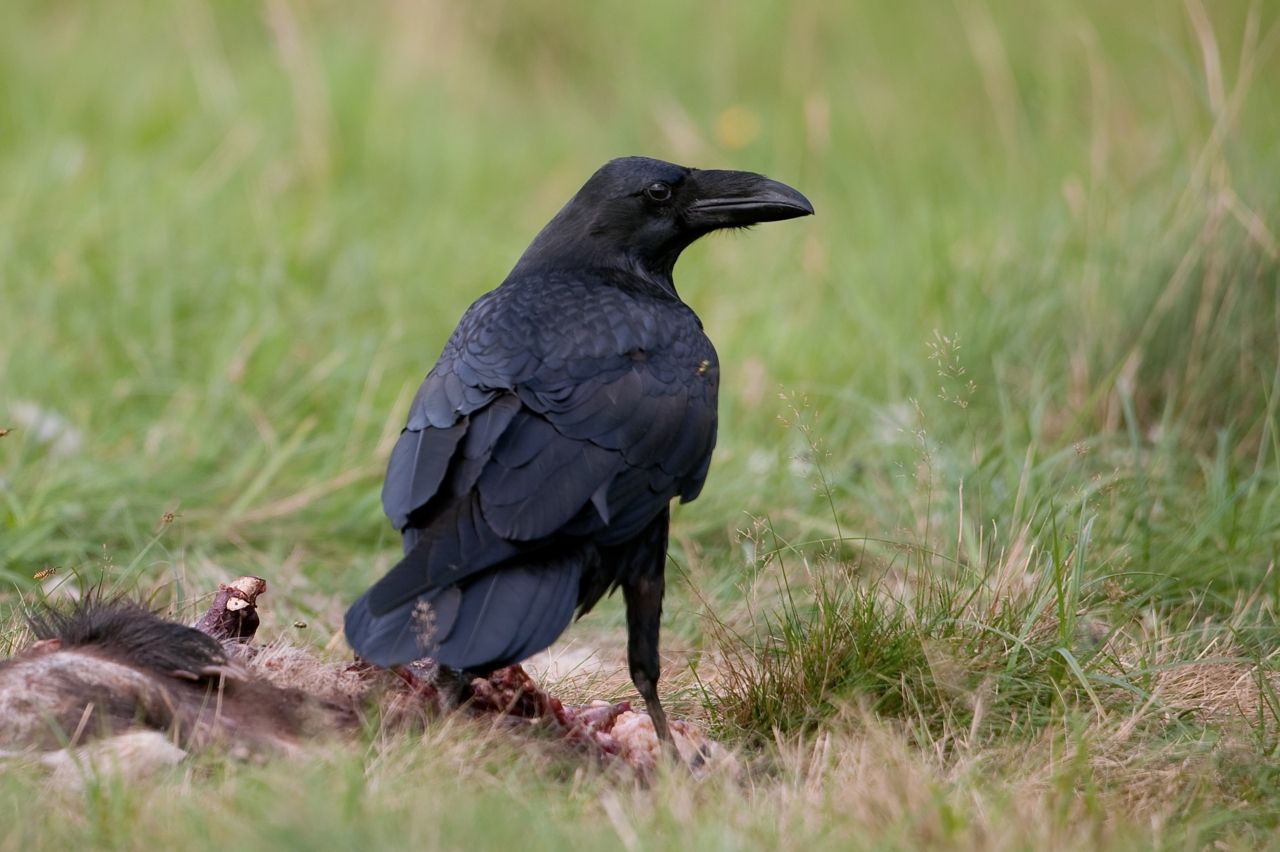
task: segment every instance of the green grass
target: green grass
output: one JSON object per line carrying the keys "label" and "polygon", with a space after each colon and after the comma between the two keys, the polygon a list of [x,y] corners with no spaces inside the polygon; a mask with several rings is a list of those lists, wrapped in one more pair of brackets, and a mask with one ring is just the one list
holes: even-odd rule
{"label": "green grass", "polygon": [[[224,577],[255,572],[271,582],[265,631],[280,636],[300,617],[317,647],[335,637],[344,603],[393,562],[396,546],[377,505],[382,463],[416,386],[467,303],[499,281],[539,226],[608,157],[638,152],[701,166],[754,168],[803,189],[819,216],[708,240],[687,252],[676,281],[715,339],[724,365],[721,441],[704,496],[676,512],[666,633],[676,702],[741,750],[744,777],[699,783],[667,776],[647,790],[461,725],[413,738],[332,746],[297,763],[250,766],[212,756],[133,789],[107,778],[84,794],[52,793],[30,772],[0,775],[0,848],[186,846],[390,847],[671,845],[920,848],[1258,847],[1280,827],[1277,673],[1280,525],[1280,16],[1271,2],[868,3],[544,4],[128,3],[11,2],[0,7],[0,429],[0,567],[0,651],[21,639],[17,605],[43,595],[35,573],[98,579],[183,607]],[[76,447],[42,435],[32,412],[54,412],[80,437]],[[617,601],[585,622],[621,645]]]}

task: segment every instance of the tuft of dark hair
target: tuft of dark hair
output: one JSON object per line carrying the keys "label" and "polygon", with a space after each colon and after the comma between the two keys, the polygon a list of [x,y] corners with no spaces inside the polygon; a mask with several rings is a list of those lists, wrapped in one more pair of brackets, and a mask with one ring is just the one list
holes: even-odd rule
{"label": "tuft of dark hair", "polygon": [[210,668],[225,665],[227,658],[225,651],[215,639],[195,629],[166,619],[139,603],[124,597],[105,597],[99,593],[91,592],[67,608],[46,607],[27,616],[29,627],[39,640],[58,640],[63,648],[94,649],[113,659],[168,676],[178,673],[198,675]]}

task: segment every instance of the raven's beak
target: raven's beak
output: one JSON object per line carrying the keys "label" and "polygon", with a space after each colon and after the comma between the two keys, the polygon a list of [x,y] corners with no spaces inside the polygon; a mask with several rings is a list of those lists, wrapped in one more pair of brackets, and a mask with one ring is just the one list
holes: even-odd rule
{"label": "raven's beak", "polygon": [[814,214],[813,206],[804,195],[787,185],[750,172],[715,170],[695,171],[696,199],[687,207],[687,216],[690,224],[697,228],[708,229],[745,226],[757,223],[789,219]]}

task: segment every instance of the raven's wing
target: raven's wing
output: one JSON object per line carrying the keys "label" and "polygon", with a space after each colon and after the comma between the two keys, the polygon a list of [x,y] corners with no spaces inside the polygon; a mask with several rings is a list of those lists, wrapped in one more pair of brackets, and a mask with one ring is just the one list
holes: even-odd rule
{"label": "raven's wing", "polygon": [[[482,646],[504,645],[504,653],[549,644],[567,624],[578,596],[578,581],[594,557],[594,547],[620,544],[634,538],[677,495],[690,500],[700,491],[715,440],[718,373],[715,354],[692,311],[677,300],[657,300],[609,288],[583,292],[582,282],[560,279],[490,293],[468,312],[417,396],[407,426],[393,452],[383,493],[384,509],[406,538],[406,557],[369,591],[348,614],[347,637],[362,655],[376,662],[430,655],[461,668],[493,664],[497,658],[482,659],[474,639],[454,649],[460,635],[499,637]],[[432,639],[423,644],[413,608],[423,601],[432,609]]]}

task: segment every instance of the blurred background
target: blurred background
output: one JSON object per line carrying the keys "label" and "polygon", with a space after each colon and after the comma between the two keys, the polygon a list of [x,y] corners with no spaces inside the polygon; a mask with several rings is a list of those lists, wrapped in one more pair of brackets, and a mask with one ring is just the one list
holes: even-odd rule
{"label": "blurred background", "polygon": [[235,2],[5,2],[0,10],[0,429],[0,576],[12,591],[100,576],[177,598],[243,572],[270,578],[286,617],[313,617],[322,639],[336,631],[341,605],[390,564],[398,548],[377,503],[384,461],[413,393],[466,305],[499,282],[536,231],[603,161],[637,153],[697,166],[754,169],[798,187],[815,202],[816,218],[707,240],[687,253],[676,274],[682,296],[701,314],[723,360],[722,440],[704,497],[676,513],[674,629],[697,632],[683,612],[730,598],[758,564],[762,524],[777,543],[810,544],[880,575],[921,560],[943,574],[1054,529],[1089,536],[1096,569],[1138,600],[1224,607],[1259,587],[1274,601],[1280,528],[1277,212],[1280,207],[1280,9],[1270,2],[738,2]]}
{"label": "blurred background", "polygon": [[[347,653],[338,633],[344,606],[394,562],[400,548],[378,505],[384,464],[412,396],[465,307],[499,282],[537,231],[603,161],[628,154],[765,173],[806,193],[817,217],[706,239],[685,253],[675,277],[722,355],[721,439],[704,493],[675,512],[664,623],[664,701],[740,753],[742,781],[667,777],[652,789],[594,771],[543,738],[510,738],[453,719],[416,737],[389,736],[374,723],[358,738],[264,767],[216,755],[186,761],[148,786],[96,783],[68,798],[35,773],[0,772],[0,849],[57,848],[558,848],[1103,848],[1263,848],[1280,826],[1280,201],[1280,4],[1272,0],[833,0],[606,3],[287,0],[6,0],[0,4],[0,657],[26,641],[23,608],[101,583],[186,617],[224,580],[248,573],[268,579],[260,638]],[[610,599],[566,635],[588,681],[539,676],[564,699],[629,698],[620,603]]]}

